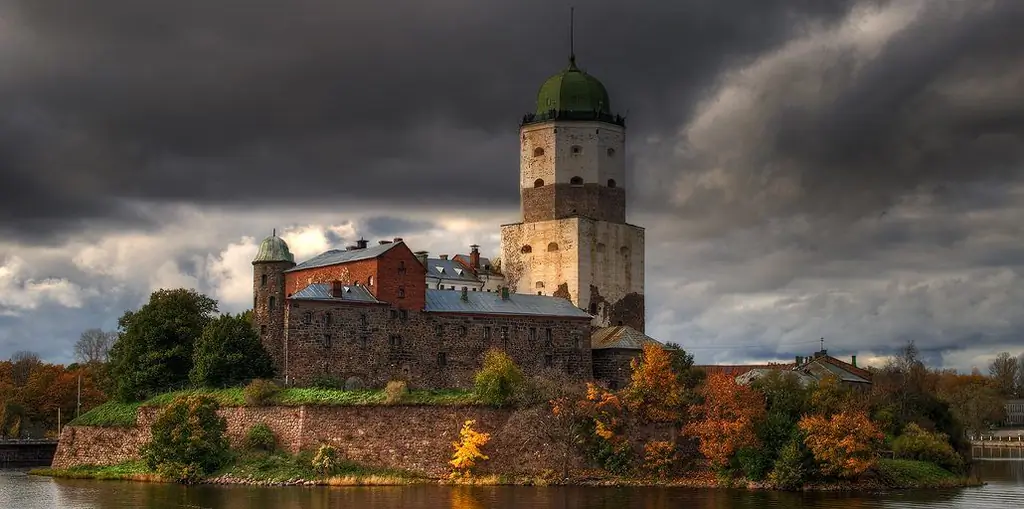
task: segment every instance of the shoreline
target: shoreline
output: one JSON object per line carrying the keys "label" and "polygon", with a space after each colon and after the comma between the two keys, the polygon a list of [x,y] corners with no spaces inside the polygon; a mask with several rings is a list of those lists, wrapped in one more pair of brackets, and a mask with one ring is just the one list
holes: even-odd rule
{"label": "shoreline", "polygon": [[[436,485],[441,486],[566,486],[589,487],[650,487],[704,489],[738,489],[752,491],[836,492],[880,492],[922,489],[945,489],[977,487],[987,484],[974,477],[952,475],[939,479],[920,480],[888,485],[875,475],[856,481],[839,481],[810,483],[797,490],[781,490],[766,483],[735,479],[722,483],[709,472],[693,472],[692,475],[666,478],[630,477],[577,477],[566,479],[552,479],[534,476],[518,476],[491,474],[454,479],[378,474],[340,475],[310,479],[298,477],[285,479],[275,478],[260,479],[255,477],[226,474],[207,476],[195,484],[230,486],[234,485],[270,487],[327,486],[339,487]],[[164,483],[174,483],[152,472],[120,471],[120,465],[103,467],[77,467],[70,469],[41,468],[30,470],[27,474],[62,479],[102,480]]]}

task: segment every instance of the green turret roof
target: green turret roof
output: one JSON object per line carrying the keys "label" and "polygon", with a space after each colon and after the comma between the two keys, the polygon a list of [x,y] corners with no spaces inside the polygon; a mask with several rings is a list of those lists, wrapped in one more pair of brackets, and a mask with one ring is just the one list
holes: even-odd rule
{"label": "green turret roof", "polygon": [[600,81],[577,67],[573,55],[567,68],[547,79],[540,89],[537,98],[536,115],[545,115],[553,110],[559,113],[594,113],[610,115],[610,101],[607,91]]}
{"label": "green turret roof", "polygon": [[289,262],[294,263],[294,256],[290,252],[287,243],[282,239],[276,236],[276,231],[273,235],[266,238],[261,242],[258,253],[252,263],[269,262]]}

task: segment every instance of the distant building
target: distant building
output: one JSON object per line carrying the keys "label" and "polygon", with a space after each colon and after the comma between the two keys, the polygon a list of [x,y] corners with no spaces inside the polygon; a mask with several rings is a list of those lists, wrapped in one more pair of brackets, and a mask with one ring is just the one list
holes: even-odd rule
{"label": "distant building", "polygon": [[449,259],[449,255],[442,255],[438,258],[429,258],[427,252],[423,251],[415,252],[416,256],[426,268],[426,283],[428,288],[458,290],[465,288],[470,291],[499,292],[505,285],[505,278],[487,257],[480,257],[479,246],[473,244],[469,255],[458,254]]}
{"label": "distant building", "polygon": [[1024,399],[1006,400],[1005,406],[1006,414],[1006,418],[1004,422],[1004,426],[1010,426],[1017,427],[1024,426]]}
{"label": "distant building", "polygon": [[724,373],[736,378],[737,383],[745,385],[751,383],[773,371],[782,371],[794,373],[805,387],[813,385],[828,377],[834,377],[842,384],[859,390],[870,388],[873,379],[870,372],[856,366],[856,356],[851,357],[851,362],[849,363],[828,355],[826,350],[821,350],[808,357],[796,357],[796,363],[741,366],[700,366],[709,374],[717,372]]}

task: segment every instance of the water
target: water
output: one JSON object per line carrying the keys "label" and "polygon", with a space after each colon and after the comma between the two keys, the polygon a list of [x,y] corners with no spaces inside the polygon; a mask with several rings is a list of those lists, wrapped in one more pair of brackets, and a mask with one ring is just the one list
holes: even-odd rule
{"label": "water", "polygon": [[1024,498],[1024,461],[979,461],[976,473],[989,484],[983,487],[948,490],[921,490],[874,494],[850,494],[758,492],[731,490],[664,488],[486,487],[451,487],[429,486],[397,487],[296,487],[274,488],[238,486],[196,486],[108,481],[56,480],[25,475],[24,471],[0,471],[0,509],[115,509],[128,508],[325,509],[329,508],[430,509],[659,509],[663,508],[726,509],[779,507],[836,508],[1016,508]]}

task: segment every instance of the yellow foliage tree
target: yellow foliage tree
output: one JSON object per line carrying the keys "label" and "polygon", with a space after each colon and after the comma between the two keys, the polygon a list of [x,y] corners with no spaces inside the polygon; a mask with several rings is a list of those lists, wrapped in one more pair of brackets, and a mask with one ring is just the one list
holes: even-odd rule
{"label": "yellow foliage tree", "polygon": [[655,422],[669,422],[678,420],[682,415],[684,389],[673,369],[671,354],[659,345],[653,344],[644,344],[642,358],[634,358],[631,362],[632,374],[630,383],[624,391],[624,397],[629,408],[645,419]]}
{"label": "yellow foliage tree", "polygon": [[694,406],[692,410],[699,418],[684,427],[682,432],[700,439],[699,451],[715,466],[721,467],[727,465],[735,452],[744,447],[755,447],[760,444],[755,433],[755,425],[764,418],[766,412],[764,395],[749,387],[737,384],[732,376],[721,374],[712,374],[701,388],[701,394],[704,400],[702,404]]}
{"label": "yellow foliage tree", "polygon": [[824,474],[847,478],[855,478],[875,464],[875,451],[882,440],[883,435],[863,411],[839,412],[829,417],[819,415],[805,416],[799,421],[798,426],[805,435],[804,442],[811,451]]}
{"label": "yellow foliage tree", "polygon": [[644,451],[644,464],[646,468],[663,477],[676,461],[676,449],[674,444],[669,441],[650,441],[645,444]]}
{"label": "yellow foliage tree", "polygon": [[466,420],[460,432],[460,442],[452,442],[455,450],[452,458],[449,463],[453,466],[455,470],[452,474],[453,477],[469,474],[472,468],[476,465],[478,460],[486,460],[490,458],[481,452],[480,448],[487,444],[490,438],[489,433],[481,433],[471,429],[475,422],[474,420]]}

